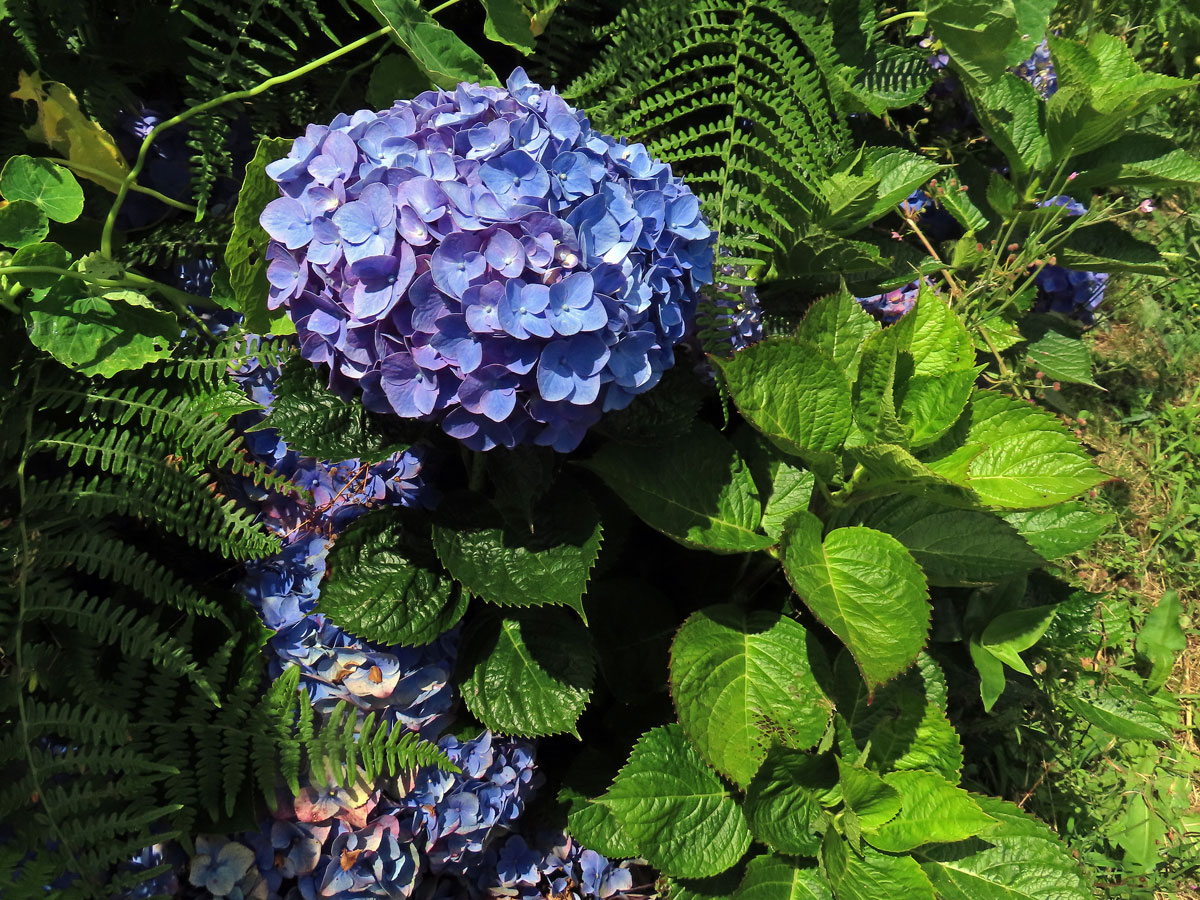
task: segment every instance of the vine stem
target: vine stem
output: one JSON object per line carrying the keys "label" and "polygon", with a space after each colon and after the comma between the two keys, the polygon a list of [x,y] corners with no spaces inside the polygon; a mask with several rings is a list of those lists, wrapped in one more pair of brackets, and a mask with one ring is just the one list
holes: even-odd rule
{"label": "vine stem", "polygon": [[[103,178],[119,186],[121,182],[120,178],[107,172],[66,159],[47,157],[42,157],[45,161],[68,168],[79,173],[97,178]],[[175,199],[151,188],[132,183],[129,190],[149,196],[167,205],[193,214],[197,212],[197,207]]]}
{"label": "vine stem", "polygon": [[455,4],[460,0],[446,0],[444,2],[429,11],[429,15],[434,15]]}
{"label": "vine stem", "polygon": [[881,29],[891,24],[908,19],[926,18],[926,13],[922,10],[915,10],[896,14],[877,23],[875,28]]}
{"label": "vine stem", "polygon": [[391,26],[384,26],[379,29],[302,66],[289,72],[269,78],[250,88],[225,94],[190,108],[173,117],[158,124],[144,138],[133,166],[118,189],[116,197],[105,221],[101,237],[101,255],[112,258],[112,239],[117,217],[127,195],[145,165],[151,145],[162,132],[209,110],[228,102],[250,99],[276,86],[303,76],[391,32]]}

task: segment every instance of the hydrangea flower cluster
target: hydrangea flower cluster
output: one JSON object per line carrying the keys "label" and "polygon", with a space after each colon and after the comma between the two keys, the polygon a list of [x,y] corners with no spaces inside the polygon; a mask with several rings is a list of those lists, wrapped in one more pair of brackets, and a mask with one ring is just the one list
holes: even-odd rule
{"label": "hydrangea flower cluster", "polygon": [[549,896],[570,900],[593,898],[605,900],[632,889],[633,877],[627,862],[615,865],[599,853],[583,848],[566,834],[541,834],[532,847],[519,833],[508,837],[498,849],[489,854],[492,865],[480,879],[480,888],[485,880],[492,893],[524,900],[542,900]]}
{"label": "hydrangea flower cluster", "polygon": [[[713,287],[722,294],[735,292],[740,296],[735,300],[726,296],[718,296],[714,304],[722,311],[718,315],[720,329],[728,336],[729,348],[735,352],[746,348],[762,340],[764,336],[760,303],[754,285],[734,286],[720,280]],[[747,277],[747,267],[722,262],[718,269],[718,277],[726,278],[735,277],[743,279]],[[720,256],[731,255],[725,248],[721,248]]]}
{"label": "hydrangea flower cluster", "polygon": [[432,421],[476,450],[532,442],[569,452],[604,411],[622,408],[658,382],[695,311],[698,286],[712,282],[713,237],[694,194],[641,144],[628,145],[591,130],[584,115],[516,69],[504,89],[461,83],[453,93],[432,90],[383,111],[339,115],[328,126],[310,125],[285,158],[266,167],[284,195],[268,204],[259,220],[272,239],[268,251],[271,306],[285,306],[296,324],[303,355],[315,364],[329,364],[329,387],[344,396],[360,388],[367,408]]}
{"label": "hydrangea flower cluster", "polygon": [[1047,99],[1057,92],[1058,87],[1056,70],[1050,54],[1047,38],[1043,38],[1031,56],[1019,64],[1012,70],[1014,74],[1032,84],[1042,98]]}
{"label": "hydrangea flower cluster", "polygon": [[[1035,309],[1042,312],[1051,311],[1070,316],[1090,325],[1094,320],[1094,313],[1104,300],[1109,278],[1107,273],[1087,272],[1056,265],[1045,265],[1036,273],[1035,282],[1038,293]],[[1088,210],[1083,204],[1066,195],[1058,195],[1041,202],[1039,206],[1060,206],[1065,208],[1070,216],[1082,215]]]}
{"label": "hydrangea flower cluster", "polygon": [[885,324],[892,324],[914,308],[921,285],[921,280],[915,280],[899,288],[873,295],[855,298],[864,309]]}

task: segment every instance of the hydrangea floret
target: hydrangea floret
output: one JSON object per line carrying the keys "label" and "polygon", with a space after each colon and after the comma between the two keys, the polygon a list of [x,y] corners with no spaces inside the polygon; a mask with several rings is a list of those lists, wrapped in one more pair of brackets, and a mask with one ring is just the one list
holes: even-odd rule
{"label": "hydrangea floret", "polygon": [[345,397],[359,389],[368,409],[439,423],[444,431],[477,450],[530,442],[570,452],[605,411],[622,408],[658,382],[694,314],[700,285],[712,282],[713,237],[694,194],[641,144],[628,144],[592,130],[585,115],[516,69],[503,88],[461,83],[454,91],[432,90],[383,110],[338,115],[328,126],[310,125],[285,158],[266,166],[284,196],[268,204],[259,220],[272,239],[268,251],[271,306],[284,307],[295,322],[304,358],[329,367],[329,387]]}

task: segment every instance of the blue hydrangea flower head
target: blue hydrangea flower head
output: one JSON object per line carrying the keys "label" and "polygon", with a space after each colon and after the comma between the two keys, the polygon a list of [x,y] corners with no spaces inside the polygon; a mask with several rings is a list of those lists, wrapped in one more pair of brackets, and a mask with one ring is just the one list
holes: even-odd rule
{"label": "blue hydrangea flower head", "polygon": [[641,144],[627,144],[592,130],[584,114],[516,69],[504,89],[461,83],[454,91],[434,90],[381,111],[339,115],[328,126],[310,125],[285,158],[266,167],[283,195],[266,206],[259,220],[272,239],[267,253],[271,306],[284,307],[295,322],[304,358],[329,367],[329,387],[344,396],[359,390],[368,409],[436,423],[475,450],[530,442],[572,451],[604,411],[622,408],[658,382],[695,313],[699,286],[712,282],[713,237],[694,194]]}
{"label": "blue hydrangea flower head", "polygon": [[1056,69],[1052,60],[1047,39],[1043,38],[1030,57],[1019,64],[1012,70],[1017,76],[1032,84],[1042,98],[1047,99],[1055,94],[1058,88]]}

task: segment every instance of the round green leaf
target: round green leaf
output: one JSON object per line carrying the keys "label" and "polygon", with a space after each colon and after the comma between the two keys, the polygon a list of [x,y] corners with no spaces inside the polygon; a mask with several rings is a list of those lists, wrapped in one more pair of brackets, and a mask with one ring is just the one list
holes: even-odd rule
{"label": "round green leaf", "polygon": [[816,866],[800,867],[787,860],[773,854],[765,854],[753,858],[748,865],[745,876],[733,896],[732,900],[833,900],[833,895],[828,881]]}
{"label": "round green leaf", "polygon": [[812,747],[821,739],[832,707],[814,679],[806,651],[806,630],[795,621],[764,610],[748,614],[730,604],[705,608],[691,615],[679,631],[671,648],[671,676],[672,694],[682,727],[707,761],[742,786],[748,783],[762,762],[772,741],[797,749]]}
{"label": "round green leaf", "polygon": [[0,204],[0,245],[17,248],[21,248],[41,242],[49,233],[49,223],[46,215],[38,205],[28,200],[15,200]]}
{"label": "round green leaf", "polygon": [[697,422],[688,434],[651,449],[627,444],[609,443],[583,465],[594,472],[625,501],[628,506],[649,525],[684,545],[722,552],[747,552],[766,548],[775,542],[757,531],[762,518],[762,501],[749,466],[731,443],[710,426]]}
{"label": "round green leaf", "polygon": [[21,155],[11,157],[0,172],[0,194],[9,201],[26,200],[35,204],[52,220],[63,223],[74,221],[82,214],[84,199],[82,189],[75,177],[69,170],[45,160]]}
{"label": "round green leaf", "polygon": [[[67,268],[70,260],[68,252],[55,242],[41,242],[22,247],[13,254],[10,264],[14,266]],[[53,273],[26,273],[9,277],[25,287],[37,290],[47,289],[53,286],[61,276]],[[4,272],[0,268],[0,276]]]}
{"label": "round green leaf", "polygon": [[1067,849],[1049,828],[1011,803],[992,798],[971,795],[982,811],[997,822],[979,834],[980,839],[964,844],[960,842],[932,845],[923,848],[915,855],[942,900],[1087,900],[1093,896],[1079,867]]}
{"label": "round green leaf", "polygon": [[459,662],[465,677],[460,690],[470,712],[491,730],[504,734],[530,737],[575,731],[575,723],[590,698],[595,672],[594,653],[586,626],[562,610],[548,609],[530,613],[519,612],[502,617],[492,611],[474,620],[464,633]]}
{"label": "round green leaf", "polygon": [[814,856],[819,848],[821,839],[816,829],[824,810],[824,804],[838,783],[838,771],[833,758],[828,754],[817,756],[777,747],[772,749],[747,789],[743,808],[753,835],[780,853],[791,855]]}
{"label": "round green leaf", "polygon": [[710,770],[676,724],[650,730],[639,739],[628,762],[618,774],[610,790],[596,801],[608,806],[643,856],[666,875],[682,878],[702,878],[720,873],[737,863],[750,845],[751,836],[738,804],[717,775]]}
{"label": "round green leaf", "polygon": [[849,434],[852,421],[850,387],[843,372],[818,348],[804,341],[789,338],[767,340],[736,354],[730,359],[710,358],[723,374],[738,408],[752,425],[786,449],[802,455],[806,452],[825,453],[838,449]]}
{"label": "round green leaf", "polygon": [[983,813],[979,806],[966,791],[953,785],[940,775],[932,772],[911,771],[889,773],[883,780],[899,793],[900,815],[873,830],[864,827],[864,839],[877,849],[889,852],[906,852],[924,844],[964,840],[977,834],[995,823],[994,819]]}
{"label": "round green leaf", "polygon": [[816,616],[846,644],[871,689],[907,669],[925,644],[931,615],[925,576],[909,552],[893,536],[862,526],[836,529],[821,540],[821,522],[812,513],[798,512],[791,520],[782,542],[784,568],[791,585]]}
{"label": "round green leaf", "polygon": [[421,645],[430,642],[457,622],[466,610],[469,598],[451,578],[413,561],[403,548],[405,529],[400,520],[386,516],[371,515],[359,520],[337,539],[328,556],[328,576],[322,587],[318,610],[331,616],[348,632],[379,644]]}
{"label": "round green leaf", "polygon": [[112,291],[99,296],[90,296],[80,281],[64,278],[29,307],[30,340],[64,364],[84,374],[110,377],[118,372],[143,367],[146,363],[169,356],[172,342],[179,337],[179,325],[174,315],[158,309],[144,296],[133,291]]}

